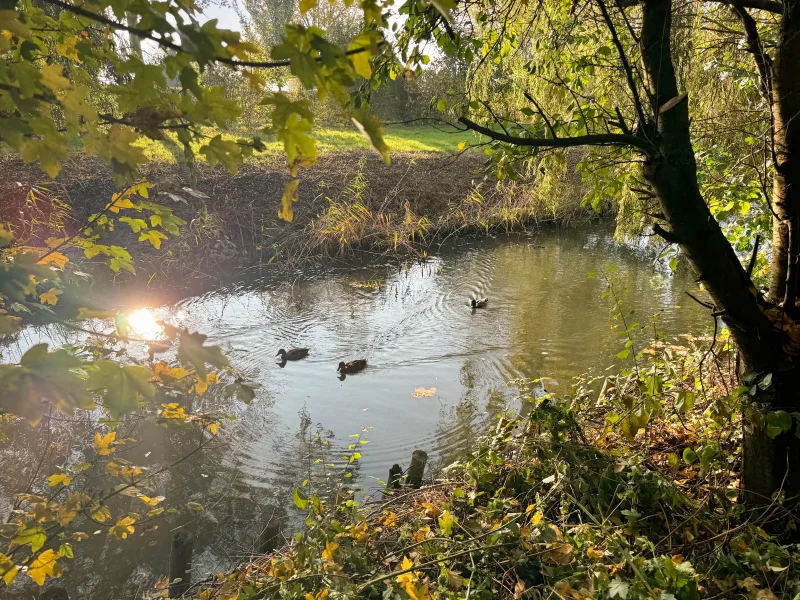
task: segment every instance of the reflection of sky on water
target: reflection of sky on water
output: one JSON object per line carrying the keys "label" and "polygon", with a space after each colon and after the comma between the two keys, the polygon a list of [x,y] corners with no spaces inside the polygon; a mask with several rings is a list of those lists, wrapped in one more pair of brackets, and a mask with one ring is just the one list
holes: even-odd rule
{"label": "reflection of sky on water", "polygon": [[[301,481],[341,470],[350,436],[369,426],[351,482],[371,491],[393,463],[406,464],[415,447],[428,451],[433,465],[449,464],[481,432],[483,423],[510,403],[515,391],[507,384],[518,378],[549,377],[548,391],[567,393],[573,376],[586,370],[598,372],[615,363],[620,343],[610,317],[610,301],[601,298],[603,282],[586,274],[616,263],[615,289],[632,319],[647,327],[649,315],[659,314],[659,328],[669,334],[704,331],[708,321],[697,305],[683,301],[684,290],[694,287],[689,277],[669,275],[637,251],[616,246],[609,232],[593,230],[552,230],[536,236],[459,243],[424,265],[388,265],[321,274],[292,285],[269,282],[188,299],[173,307],[155,307],[130,314],[132,328],[142,337],[152,338],[156,319],[205,333],[227,350],[233,364],[261,385],[254,402],[248,405],[207,394],[201,401],[204,409],[221,408],[236,415],[219,436],[224,445],[200,455],[159,480],[157,492],[180,503],[200,501],[207,509],[186,525],[197,537],[198,571],[227,566],[249,550],[265,517],[275,506],[291,508],[290,490]],[[184,523],[177,519],[144,536],[121,542],[109,541],[105,535],[92,539],[68,569],[64,580],[87,599],[105,598],[110,588],[130,591],[132,582],[148,582],[165,570],[170,530]],[[145,465],[170,460],[188,451],[196,441],[186,432],[145,424],[136,429],[139,446],[126,458]],[[37,453],[36,434],[22,429],[11,434],[15,452],[3,451],[1,490],[15,492],[25,473],[10,476],[8,466],[25,453]],[[32,344],[52,338],[57,343],[78,340],[82,333],[48,330],[27,330],[17,346],[3,350],[12,360]],[[277,348],[311,347],[309,358],[279,368],[274,361]],[[358,358],[368,358],[369,368],[362,373],[337,380],[336,364]],[[472,312],[467,305],[471,297],[489,296],[489,308]],[[412,398],[416,387],[437,388],[433,397]],[[130,350],[138,359],[148,357],[144,343]],[[312,441],[319,430],[331,443],[326,447]],[[359,281],[382,281],[380,289],[357,285]],[[114,562],[91,559],[104,551]],[[58,432],[68,444],[69,427]]]}

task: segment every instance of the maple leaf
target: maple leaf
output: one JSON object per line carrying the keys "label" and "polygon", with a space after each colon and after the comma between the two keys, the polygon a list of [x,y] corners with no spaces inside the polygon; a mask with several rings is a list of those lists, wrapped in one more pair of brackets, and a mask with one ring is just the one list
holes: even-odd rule
{"label": "maple leaf", "polygon": [[57,473],[59,474],[54,474],[48,477],[49,486],[54,487],[60,484],[66,486],[70,483],[72,479],[68,475],[61,473]]}
{"label": "maple leaf", "polygon": [[1,553],[0,554],[0,575],[8,587],[14,580],[18,572],[18,569],[13,560],[9,557]]}
{"label": "maple leaf", "polygon": [[54,306],[57,304],[59,295],[63,294],[63,291],[57,288],[53,287],[48,291],[40,295],[40,304],[49,304]]}
{"label": "maple leaf", "polygon": [[27,575],[40,586],[44,585],[45,580],[48,575],[53,578],[61,577],[61,569],[58,563],[58,554],[52,549],[48,549],[37,556],[28,568]]}
{"label": "maple leaf", "polygon": [[59,252],[52,252],[44,256],[39,260],[37,264],[47,265],[48,264],[52,264],[56,266],[61,269],[63,269],[65,265],[69,260],[65,255]]}
{"label": "maple leaf", "polygon": [[136,521],[133,517],[127,516],[119,519],[109,531],[109,535],[113,535],[121,539],[126,539],[129,534],[133,534],[135,530],[133,526]]}
{"label": "maple leaf", "polygon": [[[418,576],[412,571],[407,572],[397,576],[396,579],[401,586],[405,587],[413,584],[418,580]],[[406,571],[414,566],[412,560],[406,556],[399,566],[399,571]]]}
{"label": "maple leaf", "polygon": [[94,445],[96,451],[98,455],[105,456],[113,453],[116,449],[111,445],[114,443],[116,436],[116,432],[113,431],[103,436],[98,433],[95,434]]}
{"label": "maple leaf", "polygon": [[207,375],[207,371],[205,365],[207,363],[220,368],[224,368],[230,365],[228,360],[222,352],[219,346],[203,346],[208,336],[198,333],[190,333],[187,331],[182,331],[180,337],[180,343],[177,355],[182,364],[193,367],[200,378],[205,379]]}

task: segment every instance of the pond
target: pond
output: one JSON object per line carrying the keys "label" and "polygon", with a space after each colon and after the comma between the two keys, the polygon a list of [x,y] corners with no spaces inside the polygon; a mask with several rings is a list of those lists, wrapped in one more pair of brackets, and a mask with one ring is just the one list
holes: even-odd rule
{"label": "pond", "polygon": [[[586,228],[550,230],[493,239],[453,241],[425,263],[340,264],[297,277],[294,281],[268,281],[223,289],[169,306],[151,306],[133,323],[145,333],[151,316],[204,333],[227,350],[233,364],[262,386],[250,404],[206,394],[202,400],[204,409],[218,407],[237,416],[220,431],[216,448],[196,453],[156,479],[156,493],[179,505],[197,501],[204,511],[171,517],[141,527],[126,541],[111,539],[102,528],[79,546],[62,579],[75,599],[140,598],[168,568],[170,532],[181,527],[195,534],[195,580],[233,565],[252,551],[261,529],[271,517],[282,524],[287,535],[300,527],[301,512],[292,506],[292,489],[308,478],[314,486],[327,474],[339,481],[346,469],[348,484],[375,495],[393,462],[407,467],[413,449],[428,451],[431,472],[457,459],[497,413],[515,404],[516,379],[543,378],[548,392],[567,394],[574,375],[621,366],[619,331],[612,329],[611,300],[602,297],[603,281],[586,275],[616,263],[615,288],[627,314],[653,332],[648,317],[658,315],[657,329],[669,335],[707,333],[711,318],[683,293],[696,287],[688,273],[672,274],[643,249],[617,245],[608,226],[596,224]],[[8,426],[8,440],[0,445],[0,507],[5,511],[14,494],[25,489],[42,446],[42,430]],[[125,450],[125,458],[139,465],[155,465],[176,460],[198,446],[197,432],[150,425],[131,426],[138,444]],[[89,425],[51,421],[50,439],[62,446],[46,459],[54,465],[80,460],[75,436]],[[4,359],[15,360],[30,345],[43,340],[59,343],[77,338],[49,329],[32,329],[16,347],[4,349]],[[278,348],[310,347],[309,358],[281,366],[274,361]],[[366,357],[369,365],[362,373],[337,378],[338,362]],[[342,458],[355,440],[362,457],[351,466]],[[472,311],[467,304],[472,297],[489,297],[488,308]],[[8,597],[31,598],[33,589],[16,584]],[[139,508],[131,497],[125,510]]]}

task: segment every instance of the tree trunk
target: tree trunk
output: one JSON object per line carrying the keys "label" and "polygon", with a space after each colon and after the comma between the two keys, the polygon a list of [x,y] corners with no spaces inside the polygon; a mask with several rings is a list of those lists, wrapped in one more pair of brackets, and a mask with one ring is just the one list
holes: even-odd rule
{"label": "tree trunk", "polygon": [[688,96],[679,94],[670,51],[671,0],[644,0],[640,48],[655,120],[648,131],[659,150],[659,156],[651,158],[643,166],[643,173],[659,199],[662,211],[683,251],[697,271],[700,280],[704,282],[716,305],[720,308],[746,363],[759,370],[764,370],[774,365],[779,344],[774,328],[759,306],[756,291],[741,263],[700,194],[689,124]]}
{"label": "tree trunk", "polygon": [[[798,378],[794,371],[780,371],[788,358],[782,350],[779,334],[760,306],[756,289],[706,204],[699,190],[689,123],[688,98],[679,94],[670,51],[671,0],[644,0],[640,48],[655,120],[645,131],[660,152],[645,163],[643,173],[655,192],[675,238],[703,281],[731,331],[747,370],[763,374],[772,373],[773,385],[755,395],[745,408],[742,477],[743,499],[750,504],[768,504],[776,490],[782,489],[791,494],[800,492],[800,440],[791,431],[770,439],[764,425],[767,414],[775,410],[798,411]],[[800,64],[800,35],[784,36],[781,43],[793,51],[776,64],[776,76],[789,78],[775,87],[775,98],[779,98],[776,122],[782,123],[775,133],[782,136],[776,179],[776,203],[781,200],[780,227],[776,229],[777,254],[786,253],[785,284],[778,290],[785,295],[796,293],[798,279],[797,258],[800,247],[800,230],[797,226],[800,188],[790,183],[797,170],[792,160],[797,128],[790,123],[789,115],[800,114],[800,77],[790,77],[791,67]]]}
{"label": "tree trunk", "polygon": [[785,0],[783,17],[772,66],[772,100],[774,177],[773,192],[774,215],[773,222],[773,252],[771,264],[770,296],[773,302],[780,304],[788,311],[794,313],[800,278],[798,258],[800,251],[800,174],[800,127],[797,122],[797,116],[800,112],[800,6],[800,0]]}

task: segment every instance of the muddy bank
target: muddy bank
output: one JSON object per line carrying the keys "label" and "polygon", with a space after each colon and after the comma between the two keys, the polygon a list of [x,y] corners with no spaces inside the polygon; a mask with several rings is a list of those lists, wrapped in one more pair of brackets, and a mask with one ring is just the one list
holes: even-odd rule
{"label": "muddy bank", "polygon": [[[162,299],[166,288],[178,297],[238,278],[254,278],[272,269],[293,269],[312,259],[356,251],[420,253],[452,233],[517,229],[546,221],[590,218],[594,214],[580,206],[579,182],[574,175],[560,177],[556,204],[552,190],[538,195],[535,176],[502,185],[482,175],[484,156],[476,151],[455,157],[441,154],[393,154],[391,166],[369,152],[357,151],[323,155],[317,164],[300,172],[301,184],[291,224],[277,218],[283,187],[290,178],[279,157],[243,166],[237,176],[199,164],[194,174],[181,165],[150,164],[142,176],[154,185],[150,199],[165,205],[186,221],[179,238],[169,238],[158,251],[119,222],[103,243],[123,245],[134,257],[138,278],[123,272],[114,277],[115,289],[147,296],[155,290]],[[11,159],[0,163],[1,220],[12,224],[19,238],[29,245],[42,245],[47,237],[74,233],[118,191],[105,164],[78,156],[67,163],[55,181],[44,183],[38,166]]]}

